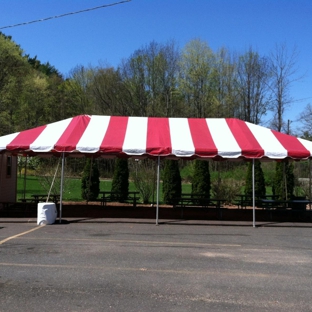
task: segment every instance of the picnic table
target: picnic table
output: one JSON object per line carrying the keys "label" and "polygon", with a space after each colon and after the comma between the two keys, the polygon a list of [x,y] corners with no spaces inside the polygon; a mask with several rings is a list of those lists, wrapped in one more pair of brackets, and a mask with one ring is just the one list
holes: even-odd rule
{"label": "picnic table", "polygon": [[[253,200],[252,196],[244,194],[236,194],[237,199],[235,202],[235,203],[238,207],[238,209],[243,209],[247,207],[248,206],[252,206],[253,202]],[[267,195],[263,198],[259,200],[256,194],[255,204],[261,206],[261,203],[263,203],[263,200],[269,200],[267,201],[273,200],[277,198],[277,195]]]}
{"label": "picnic table", "polygon": [[60,195],[58,194],[34,194],[30,195],[33,197],[35,203],[38,204],[40,202],[46,202],[48,198],[50,200],[51,200],[56,204],[58,203],[60,199]]}
{"label": "picnic table", "polygon": [[180,197],[175,199],[174,209],[175,208],[180,207],[181,209],[181,218],[183,218],[184,212],[184,208],[194,207],[203,208],[207,208],[212,207],[216,208],[220,219],[222,218],[222,212],[221,207],[222,203],[226,202],[226,200],[224,199],[206,197],[206,196],[207,195],[203,194],[182,193]]}
{"label": "picnic table", "polygon": [[262,206],[263,208],[270,209],[277,209],[284,208],[282,209],[302,210],[306,210],[306,205],[311,205],[312,201],[311,201],[307,199],[291,199],[287,200],[271,199],[262,199],[261,201],[263,205]]}
{"label": "picnic table", "polygon": [[40,202],[46,202],[48,198],[50,199],[56,204],[58,203],[60,199],[60,195],[58,194],[33,194],[32,193],[31,198],[20,198],[19,200],[23,203],[32,203],[37,204]]}
{"label": "picnic table", "polygon": [[[117,201],[118,197],[118,193],[110,191],[100,191],[99,194],[101,195],[99,199],[101,203],[102,206],[106,206],[107,202],[110,202]],[[129,193],[128,191],[128,196],[125,200],[125,202],[130,202],[132,203],[134,208],[136,207],[137,201],[141,198],[137,195],[139,195],[139,192],[137,191],[130,191]]]}
{"label": "picnic table", "polygon": [[306,214],[307,206],[308,205],[309,205],[311,210],[311,201],[307,199],[303,198],[295,198],[287,200],[273,199],[263,199],[261,200],[262,204],[262,208],[268,210],[270,214],[270,218],[272,219],[272,210],[275,213],[279,212],[280,213],[286,213],[286,212],[291,214],[292,218],[304,218]]}
{"label": "picnic table", "polygon": [[180,197],[175,199],[176,204],[174,205],[177,206],[183,207],[190,206],[196,206],[207,207],[209,206],[210,198],[208,198],[204,195],[206,194],[195,194],[197,195],[190,193],[182,193]]}

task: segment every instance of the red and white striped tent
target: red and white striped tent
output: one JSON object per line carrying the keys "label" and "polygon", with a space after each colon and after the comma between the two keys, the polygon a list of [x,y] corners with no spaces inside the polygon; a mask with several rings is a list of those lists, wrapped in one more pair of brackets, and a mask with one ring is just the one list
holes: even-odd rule
{"label": "red and white striped tent", "polygon": [[[64,156],[90,155],[106,157],[158,157],[158,176],[156,221],[158,225],[158,212],[159,166],[160,158],[167,157],[195,159],[255,159],[280,160],[288,158],[298,160],[312,158],[312,142],[298,138],[233,118],[167,118],[145,117],[96,116],[81,115],[50,124],[0,137],[0,152],[27,155],[62,155],[62,174],[64,169]],[[253,226],[255,226],[255,205],[253,205]],[[62,192],[61,190],[60,211],[62,206]]]}
{"label": "red and white striped tent", "polygon": [[9,152],[14,154],[33,155],[54,154],[77,155],[93,154],[97,156],[127,156],[131,157],[150,156],[189,158],[236,159],[270,159],[275,160],[288,158],[297,159],[309,159],[312,155],[312,142],[298,138],[233,118],[167,118],[143,117],[96,116],[81,115],[57,122],[0,137],[0,152]]}

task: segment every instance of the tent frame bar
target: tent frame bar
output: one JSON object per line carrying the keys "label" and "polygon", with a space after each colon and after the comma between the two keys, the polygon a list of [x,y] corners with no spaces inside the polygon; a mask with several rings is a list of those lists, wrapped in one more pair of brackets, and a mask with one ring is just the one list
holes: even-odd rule
{"label": "tent frame bar", "polygon": [[63,151],[62,156],[62,160],[61,175],[60,192],[60,200],[59,217],[59,223],[62,223],[62,208],[63,196],[63,192],[64,176],[64,168],[65,158],[65,154]]}
{"label": "tent frame bar", "polygon": [[252,164],[252,197],[253,213],[253,227],[256,227],[255,210],[255,159],[253,159]]}
{"label": "tent frame bar", "polygon": [[159,213],[159,196],[160,180],[160,156],[158,156],[157,161],[157,179],[156,196],[156,225],[158,225]]}

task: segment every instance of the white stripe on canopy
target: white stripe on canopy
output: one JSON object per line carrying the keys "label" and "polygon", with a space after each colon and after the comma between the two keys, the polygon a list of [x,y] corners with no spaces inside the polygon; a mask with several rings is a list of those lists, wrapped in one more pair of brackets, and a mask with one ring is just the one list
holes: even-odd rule
{"label": "white stripe on canopy", "polygon": [[12,142],[19,133],[20,132],[15,132],[17,133],[14,133],[3,136],[0,137],[0,151],[5,150],[6,150],[8,144]]}
{"label": "white stripe on canopy", "polygon": [[126,154],[131,155],[141,155],[145,153],[146,151],[146,147],[148,119],[147,117],[129,117],[128,121],[126,134],[124,142],[122,149]]}
{"label": "white stripe on canopy", "polygon": [[310,151],[310,157],[312,154],[311,154],[312,152],[312,141],[309,141],[304,139],[298,138],[298,139],[305,148],[309,151]]}
{"label": "white stripe on canopy", "polygon": [[262,127],[263,126],[256,125],[246,122],[246,124],[249,128],[256,139],[264,151],[264,155],[269,158],[282,159],[288,156],[287,150],[285,149],[275,136],[270,129]]}
{"label": "white stripe on canopy", "polygon": [[98,151],[105,135],[109,124],[110,118],[110,116],[98,116],[96,115],[91,118],[89,123],[85,131],[79,141],[76,148],[78,151],[88,153],[94,153]]}
{"label": "white stripe on canopy", "polygon": [[195,149],[190,131],[188,120],[185,118],[181,119],[175,118],[169,118],[169,124],[171,139],[172,148],[172,152],[175,156],[184,157],[189,157],[194,155],[195,153]]}
{"label": "white stripe on canopy", "polygon": [[208,127],[212,136],[214,142],[218,151],[218,155],[227,158],[235,158],[240,157],[242,153],[241,149],[231,131],[225,119],[223,118],[220,119],[214,118],[210,119],[206,119]]}
{"label": "white stripe on canopy", "polygon": [[34,151],[35,152],[48,152],[52,150],[53,150],[55,145],[66,129],[72,120],[72,118],[69,118],[64,120],[57,122],[49,124],[46,127],[42,132],[32,144],[30,144],[30,150]]}

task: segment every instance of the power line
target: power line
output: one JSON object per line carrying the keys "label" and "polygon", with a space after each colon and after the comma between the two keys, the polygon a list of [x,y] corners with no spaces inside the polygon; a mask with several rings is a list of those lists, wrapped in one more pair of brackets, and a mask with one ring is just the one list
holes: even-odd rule
{"label": "power line", "polygon": [[99,9],[117,5],[121,4],[132,1],[130,0],[125,0],[119,2],[103,5],[95,7],[82,10],[74,12],[67,13],[55,16],[45,18],[17,24],[6,26],[0,27],[0,30],[3,29],[15,27],[22,26],[34,23],[41,22],[53,19],[60,18],[71,15],[73,15]]}

